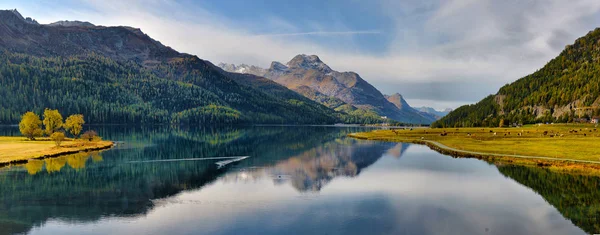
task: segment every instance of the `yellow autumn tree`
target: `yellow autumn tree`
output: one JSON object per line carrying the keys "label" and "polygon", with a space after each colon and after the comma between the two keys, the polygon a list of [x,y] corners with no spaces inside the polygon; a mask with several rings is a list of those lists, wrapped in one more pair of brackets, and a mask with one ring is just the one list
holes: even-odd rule
{"label": "yellow autumn tree", "polygon": [[43,132],[41,126],[42,123],[38,115],[32,112],[28,112],[23,115],[20,123],[19,124],[19,128],[21,133],[29,139],[34,141],[36,136],[37,137],[41,136]]}
{"label": "yellow autumn tree", "polygon": [[52,141],[54,141],[56,146],[59,147],[61,146],[62,141],[66,140],[65,139],[65,134],[62,132],[54,132],[50,137]]}
{"label": "yellow autumn tree", "polygon": [[64,126],[66,130],[70,132],[75,138],[77,138],[81,132],[83,128],[83,124],[85,123],[84,118],[84,116],[80,114],[76,114],[68,117],[65,122]]}
{"label": "yellow autumn tree", "polygon": [[49,135],[60,129],[63,125],[63,118],[59,111],[57,110],[45,109],[43,116],[44,118],[43,123],[45,127],[46,134]]}

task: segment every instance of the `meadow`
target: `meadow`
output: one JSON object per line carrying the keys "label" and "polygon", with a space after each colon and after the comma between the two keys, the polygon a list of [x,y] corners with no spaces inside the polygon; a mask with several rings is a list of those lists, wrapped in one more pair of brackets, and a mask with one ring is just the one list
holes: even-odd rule
{"label": "meadow", "polygon": [[74,153],[108,148],[112,146],[114,142],[108,141],[91,141],[67,139],[63,141],[60,147],[57,147],[54,141],[52,141],[48,138],[38,138],[34,141],[28,139],[24,137],[0,137],[0,164],[8,164],[6,163],[25,161],[31,159],[51,157]]}
{"label": "meadow", "polygon": [[[394,128],[387,130],[376,130],[369,132],[353,133],[348,136],[363,139],[426,144],[434,149],[447,152],[451,155],[484,158],[494,157],[513,162],[529,162],[523,159],[536,159],[528,163],[544,164],[542,160],[560,160],[588,165],[592,164],[600,166],[600,131],[596,124],[537,124],[520,127],[486,128]],[[549,165],[557,165],[555,162]],[[561,163],[563,165],[574,165]]]}

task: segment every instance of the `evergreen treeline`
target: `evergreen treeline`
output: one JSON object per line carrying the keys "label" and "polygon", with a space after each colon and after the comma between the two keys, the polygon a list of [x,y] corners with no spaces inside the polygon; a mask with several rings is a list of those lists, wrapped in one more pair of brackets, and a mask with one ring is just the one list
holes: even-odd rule
{"label": "evergreen treeline", "polygon": [[150,68],[141,66],[133,62],[118,62],[110,58],[94,53],[71,57],[39,57],[0,50],[0,97],[4,97],[0,103],[0,124],[14,124],[19,122],[21,115],[27,111],[42,112],[46,106],[67,113],[82,113],[90,123],[173,123],[192,124],[215,123],[312,123],[316,124],[333,123],[339,121],[338,114],[322,106],[292,99],[281,98],[258,91],[248,86],[241,85],[217,72],[208,68],[209,65],[195,57],[184,57],[173,62],[163,63]]}
{"label": "evergreen treeline", "polygon": [[600,29],[596,29],[578,40],[572,45],[567,46],[559,56],[549,62],[541,69],[532,74],[518,80],[501,88],[496,96],[488,96],[477,104],[462,106],[433,124],[433,126],[442,127],[498,126],[499,120],[503,119],[509,123],[517,123],[524,124],[540,122],[572,122],[576,118],[600,115]]}

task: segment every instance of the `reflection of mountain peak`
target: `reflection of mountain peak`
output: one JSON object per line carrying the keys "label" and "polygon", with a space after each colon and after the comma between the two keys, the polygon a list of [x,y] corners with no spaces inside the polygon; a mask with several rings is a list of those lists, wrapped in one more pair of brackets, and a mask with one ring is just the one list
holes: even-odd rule
{"label": "reflection of mountain peak", "polygon": [[386,155],[390,155],[396,158],[401,158],[404,153],[408,148],[411,145],[407,143],[399,143],[397,144],[386,152]]}
{"label": "reflection of mountain peak", "polygon": [[271,175],[282,175],[286,177],[274,178],[277,182],[288,181],[295,188],[299,191],[318,191],[334,178],[342,176],[349,177],[354,177],[360,174],[361,170],[375,163],[390,147],[395,145],[392,143],[377,143],[373,142],[355,143],[351,146],[340,144],[340,140],[336,140],[288,159],[279,163],[269,170]]}

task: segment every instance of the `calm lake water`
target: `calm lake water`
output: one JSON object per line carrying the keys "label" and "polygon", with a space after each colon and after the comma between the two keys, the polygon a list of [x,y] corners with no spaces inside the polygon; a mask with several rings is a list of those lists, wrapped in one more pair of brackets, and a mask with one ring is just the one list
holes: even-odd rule
{"label": "calm lake water", "polygon": [[[474,159],[457,159],[437,153],[424,146],[405,144],[357,140],[345,137],[348,133],[368,130],[348,127],[273,127],[157,128],[149,129],[121,126],[93,127],[106,139],[124,141],[117,148],[99,153],[83,154],[31,162],[25,165],[0,169],[0,234],[26,233],[31,234],[573,234],[600,233],[600,179],[596,177],[575,176],[550,172],[543,169],[514,166],[497,166]],[[216,163],[239,156],[249,156],[249,158],[219,167]],[[1,127],[0,133],[17,135],[18,127]]]}

